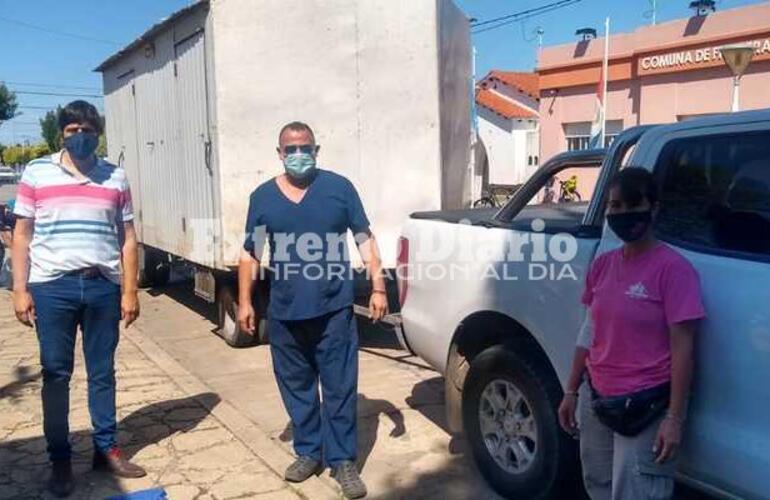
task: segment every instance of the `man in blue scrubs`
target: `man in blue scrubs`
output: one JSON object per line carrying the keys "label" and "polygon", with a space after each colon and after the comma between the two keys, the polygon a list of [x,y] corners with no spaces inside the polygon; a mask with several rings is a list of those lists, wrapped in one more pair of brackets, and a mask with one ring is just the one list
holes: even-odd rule
{"label": "man in blue scrubs", "polygon": [[[353,310],[353,283],[346,240],[348,230],[352,231],[373,283],[369,314],[375,321],[387,314],[387,302],[378,249],[361,201],[352,183],[342,176],[315,166],[318,149],[312,129],[302,122],[291,122],[280,131],[278,153],[286,172],[260,185],[251,195],[246,225],[246,239],[239,266],[239,325],[245,331],[254,332],[255,316],[251,298],[265,240],[269,242],[271,283],[268,310],[268,327],[275,374],[282,398],[293,425],[294,447],[298,458],[285,472],[286,481],[301,482],[329,466],[347,498],[360,498],[367,494],[356,468],[356,414],[358,363],[358,336]],[[319,380],[323,397],[319,400]]]}

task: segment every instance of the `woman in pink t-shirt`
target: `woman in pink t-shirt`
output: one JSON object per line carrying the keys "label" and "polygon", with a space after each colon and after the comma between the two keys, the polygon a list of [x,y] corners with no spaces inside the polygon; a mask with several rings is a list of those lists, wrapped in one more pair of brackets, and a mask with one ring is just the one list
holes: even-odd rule
{"label": "woman in pink t-shirt", "polygon": [[[587,319],[579,337],[571,374],[559,412],[561,425],[569,433],[576,434],[579,427],[581,458],[585,486],[592,499],[663,499],[672,497],[677,453],[681,440],[693,367],[693,347],[698,321],[705,316],[697,273],[687,260],[653,236],[652,223],[658,211],[658,191],[652,174],[643,168],[626,167],[612,179],[606,215],[609,226],[624,243],[622,247],[600,255],[590,267],[582,300],[588,308]],[[579,426],[575,420],[576,408],[579,415]]]}

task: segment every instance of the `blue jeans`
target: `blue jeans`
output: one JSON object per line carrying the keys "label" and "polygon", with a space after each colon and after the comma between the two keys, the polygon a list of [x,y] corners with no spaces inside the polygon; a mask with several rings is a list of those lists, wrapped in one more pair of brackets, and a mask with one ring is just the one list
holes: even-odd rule
{"label": "blue jeans", "polygon": [[[269,320],[268,328],[276,380],[285,406],[292,422],[295,453],[299,456],[308,456],[334,467],[347,460],[355,461],[357,449],[357,426],[358,334],[352,307],[347,307],[317,318],[295,321]],[[323,403],[319,399],[319,379],[323,396]]]}
{"label": "blue jeans", "polygon": [[94,447],[105,452],[115,445],[116,435],[114,356],[119,337],[120,307],[120,286],[102,277],[87,278],[79,275],[67,275],[48,282],[30,284],[29,289],[34,302],[43,378],[42,398],[45,434],[50,460],[70,459],[71,451],[68,420],[69,406],[69,383],[73,369],[76,334],[79,325],[82,331],[84,356],[88,378],[88,401],[93,430]]}

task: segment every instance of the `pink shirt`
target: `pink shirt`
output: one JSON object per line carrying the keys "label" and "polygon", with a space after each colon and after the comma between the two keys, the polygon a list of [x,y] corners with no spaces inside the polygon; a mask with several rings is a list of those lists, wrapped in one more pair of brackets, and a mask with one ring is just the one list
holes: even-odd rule
{"label": "pink shirt", "polygon": [[669,326],[681,322],[706,317],[701,299],[698,273],[687,260],[665,244],[659,244],[644,253],[630,258],[625,257],[621,248],[604,253],[596,259],[589,270],[582,302],[590,308],[593,330],[587,365],[593,386],[602,396],[613,396],[632,393],[667,382],[671,377],[671,359]]}

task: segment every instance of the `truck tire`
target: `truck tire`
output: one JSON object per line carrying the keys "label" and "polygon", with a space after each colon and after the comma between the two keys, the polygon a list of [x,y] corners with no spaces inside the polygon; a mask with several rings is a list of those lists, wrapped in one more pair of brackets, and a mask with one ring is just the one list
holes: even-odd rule
{"label": "truck tire", "polygon": [[257,330],[253,336],[242,330],[238,327],[237,316],[238,305],[234,288],[230,285],[222,285],[217,292],[218,320],[218,333],[224,339],[226,343],[232,347],[245,347],[257,344],[267,343],[267,336],[266,321],[257,313]]}
{"label": "truck tire", "polygon": [[503,346],[493,346],[485,350],[473,359],[463,388],[463,425],[475,460],[483,476],[497,492],[508,498],[545,499],[580,498],[582,490],[579,480],[579,455],[574,441],[561,431],[558,423],[557,410],[561,395],[561,389],[553,374],[535,358],[526,357]]}
{"label": "truck tire", "polygon": [[161,287],[167,285],[169,281],[171,268],[168,256],[164,253],[150,248],[144,247],[143,252],[144,256],[144,260],[140,276],[140,286],[145,287]]}

